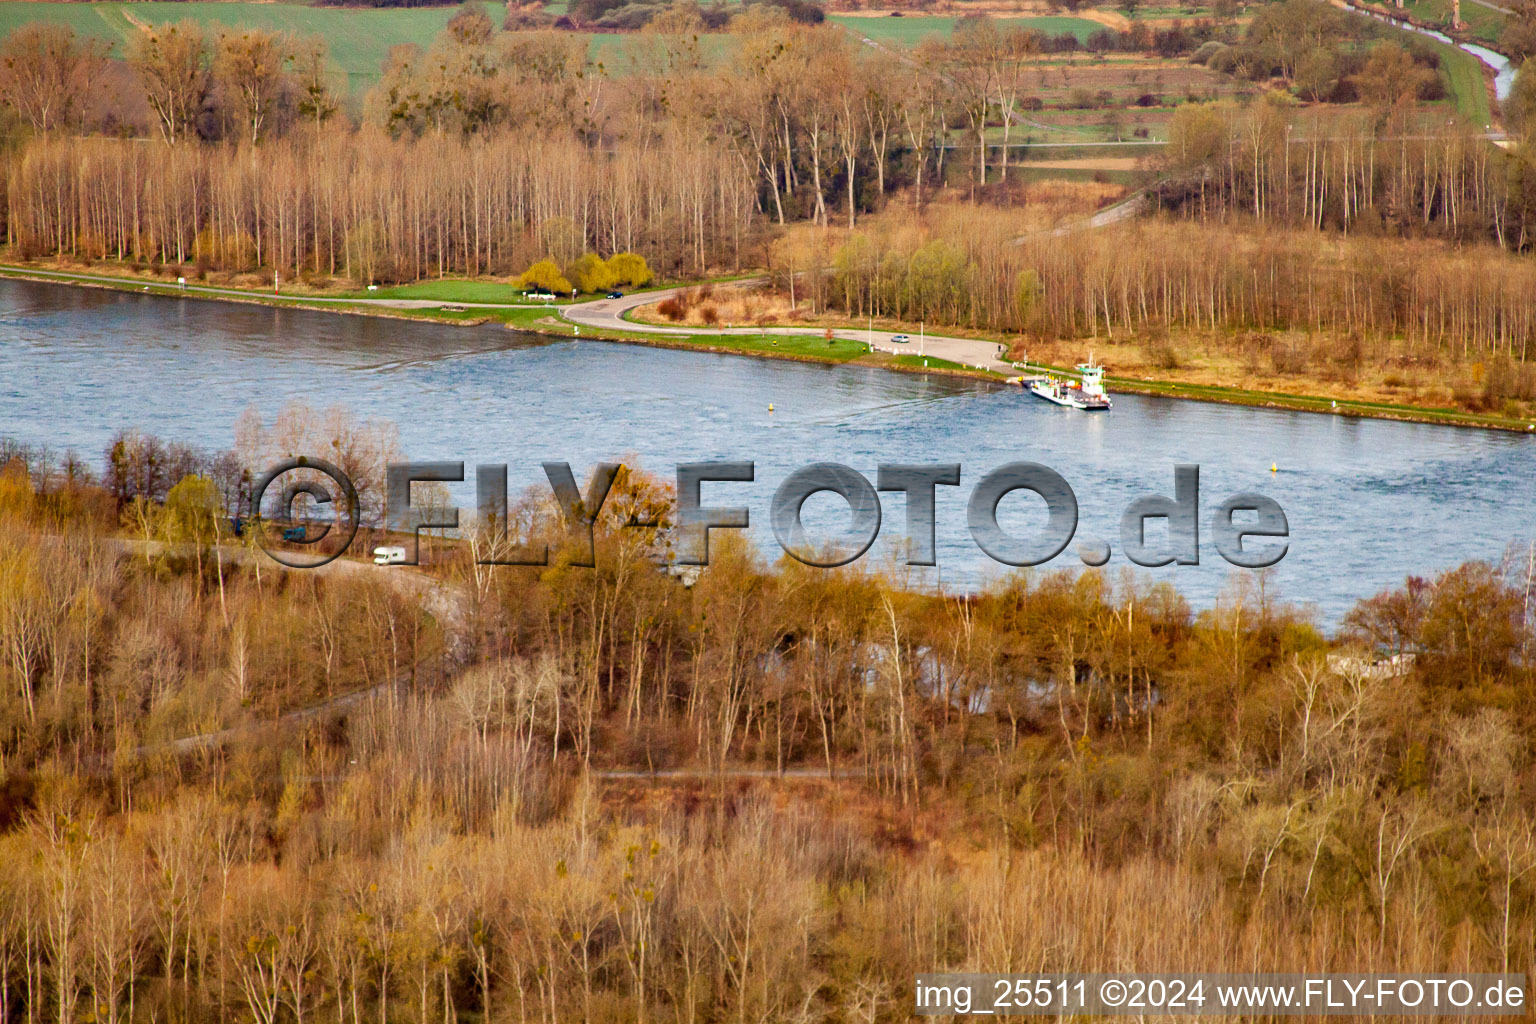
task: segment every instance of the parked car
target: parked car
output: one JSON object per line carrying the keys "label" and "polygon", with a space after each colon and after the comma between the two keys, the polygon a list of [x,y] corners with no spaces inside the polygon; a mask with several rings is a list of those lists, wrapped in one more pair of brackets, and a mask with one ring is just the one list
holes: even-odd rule
{"label": "parked car", "polygon": [[399,546],[382,546],[374,548],[373,555],[374,564],[379,565],[402,564],[406,563],[406,552],[404,548]]}
{"label": "parked car", "polygon": [[623,293],[619,291],[615,290],[609,292],[606,297],[609,299],[618,299],[623,297]]}
{"label": "parked car", "polygon": [[906,344],[910,343],[910,336],[903,334],[896,334],[891,339],[894,344]]}
{"label": "parked car", "polygon": [[284,529],[282,534],[282,538],[285,542],[300,543],[305,542],[306,536],[306,528],[303,526],[295,526]]}

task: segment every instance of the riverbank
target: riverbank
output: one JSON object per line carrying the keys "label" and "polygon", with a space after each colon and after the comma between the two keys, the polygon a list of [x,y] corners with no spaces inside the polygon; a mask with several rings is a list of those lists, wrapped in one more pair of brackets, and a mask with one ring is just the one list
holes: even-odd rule
{"label": "riverbank", "polygon": [[[564,318],[564,306],[551,304],[519,305],[455,302],[448,298],[425,300],[333,298],[312,294],[266,294],[248,289],[169,282],[155,278],[58,270],[36,265],[0,264],[0,277],[170,297],[251,304],[465,326],[493,323],[512,329],[554,338],[580,338],[803,362],[862,365],[900,372],[950,374],[1002,383],[1006,375],[938,358],[870,351],[865,343],[845,337],[824,338],[818,328],[799,334],[728,334],[703,330],[666,335],[578,324]],[[1530,433],[1536,431],[1536,424],[1528,420],[1466,410],[1199,383],[1150,376],[1130,377],[1110,374],[1106,381],[1112,391],[1252,407]],[[1031,361],[1030,371],[1068,372],[1066,366]]]}
{"label": "riverbank", "polygon": [[572,303],[494,304],[448,298],[420,299],[333,297],[316,294],[275,294],[223,286],[169,283],[156,278],[59,270],[37,266],[0,264],[0,277],[175,298],[253,304],[273,307],[469,326],[496,324],[511,329],[555,338],[597,340],[805,362],[864,365],[904,372],[953,374],[1002,382],[1007,375],[936,358],[927,359],[874,351],[862,341],[839,336],[829,340],[816,334],[734,333],[699,331],[665,335],[573,322],[563,317]]}

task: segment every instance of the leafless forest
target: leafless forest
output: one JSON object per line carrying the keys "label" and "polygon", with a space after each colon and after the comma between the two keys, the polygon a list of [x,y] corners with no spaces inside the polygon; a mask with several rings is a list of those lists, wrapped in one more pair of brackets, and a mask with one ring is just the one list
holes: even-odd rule
{"label": "leafless forest", "polygon": [[[108,76],[101,55],[58,29],[32,28],[8,38],[11,116],[4,182],[4,236],[14,254],[207,273],[276,273],[285,280],[387,282],[456,275],[514,276],[542,258],[566,268],[585,253],[637,252],[674,279],[767,266],[819,308],[1047,338],[1124,338],[1195,329],[1243,339],[1250,331],[1298,332],[1325,339],[1330,358],[1453,361],[1465,369],[1501,361],[1524,366],[1536,326],[1536,281],[1527,255],[1536,218],[1536,168],[1523,133],[1536,125],[1536,77],[1522,75],[1505,115],[1518,143],[1502,150],[1482,138],[1484,126],[1440,119],[1416,100],[1432,73],[1390,40],[1364,50],[1304,0],[1288,0],[1248,30],[1244,60],[1295,81],[1307,46],[1340,46],[1358,68],[1340,79],[1362,102],[1346,110],[1322,102],[1302,111],[1276,93],[1247,104],[1186,104],[1175,110],[1152,194],[1157,220],[1094,231],[1005,234],[1006,218],[929,216],[931,202],[1028,205],[1030,186],[1009,184],[1009,133],[1029,103],[1030,62],[1050,40],[974,18],[948,42],[933,41],[905,55],[859,48],[836,26],[798,24],[775,7],[753,6],[720,35],[682,7],[652,21],[623,75],[590,61],[582,39],[551,30],[499,32],[482,13],[459,15],[430,49],[396,51],[353,126],[328,78],[324,44],[256,32],[211,37],[190,20],[145,35],[113,81],[143,99],[138,128],[90,99]],[[814,251],[787,259],[781,233],[801,222],[823,227]],[[1141,45],[1187,51],[1217,31],[1194,24],[1173,39],[1148,36]],[[1522,369],[1507,395],[1529,399]]]}
{"label": "leafless forest", "polygon": [[[590,59],[583,39],[554,31],[497,32],[485,14],[461,14],[429,49],[400,48],[353,125],[341,108],[322,42],[257,32],[211,36],[190,20],[143,35],[125,64],[113,64],[62,28],[35,25],[5,40],[9,115],[4,205],[6,241],[19,252],[231,271],[265,268],[326,278],[410,280],[447,274],[516,274],[541,255],[568,262],[582,251],[639,251],[668,272],[695,275],[762,265],[773,230],[795,220],[856,225],[860,214],[895,204],[918,210],[937,190],[985,201],[1010,174],[1010,137],[1031,105],[1032,63],[1049,39],[971,18],[953,38],[901,54],[858,46],[837,26],[797,24],[778,8],[759,4],[734,19],[729,33],[711,34],[688,7],[674,8],[647,26],[622,74]],[[1260,224],[1529,248],[1536,204],[1529,147],[1493,148],[1478,126],[1417,103],[1429,72],[1395,42],[1381,40],[1347,83],[1360,105],[1301,109],[1277,91],[1247,105],[1186,103],[1175,110],[1156,194],[1159,205],[1203,224],[1236,216]],[[1315,0],[1285,0],[1290,20],[1249,28],[1250,46],[1289,81],[1306,46],[1357,52],[1367,44],[1315,31],[1328,8]],[[1203,21],[1136,44],[1176,54],[1194,49],[1218,30]],[[1536,84],[1526,75],[1505,113],[1516,136],[1536,125]]]}
{"label": "leafless forest", "polygon": [[[1022,574],[970,598],[917,593],[884,576],[763,565],[742,546],[719,542],[712,565],[691,587],[655,566],[659,534],[616,527],[637,508],[667,516],[668,491],[638,472],[622,476],[598,529],[596,570],[571,566],[554,510],[530,498],[515,509],[512,540],[546,539],[558,554],[548,569],[474,567],[465,546],[436,541],[434,574],[282,573],[229,534],[218,489],[230,465],[129,436],[114,450],[106,480],[19,451],[0,481],[0,739],[6,872],[0,875],[0,1016],[12,1021],[650,1021],[893,1020],[906,1016],[918,969],[1067,970],[1154,963],[1163,969],[1528,969],[1536,910],[1528,564],[1474,565],[1361,602],[1337,644],[1326,640],[1259,578],[1239,581],[1214,609],[1194,615],[1175,591],[1128,577]],[[328,423],[360,474],[391,436],[338,416]],[[1409,655],[1392,668],[1372,667],[1369,651]],[[175,459],[204,471],[168,486]]]}

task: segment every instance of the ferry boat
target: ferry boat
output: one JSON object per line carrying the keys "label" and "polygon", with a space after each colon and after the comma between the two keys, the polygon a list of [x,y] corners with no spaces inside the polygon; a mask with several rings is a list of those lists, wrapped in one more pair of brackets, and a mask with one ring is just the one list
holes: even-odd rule
{"label": "ferry boat", "polygon": [[1081,374],[1081,381],[1048,376],[1029,378],[1018,377],[1014,380],[1038,397],[1058,405],[1088,411],[1109,411],[1112,407],[1112,403],[1103,386],[1104,367],[1096,365],[1091,362],[1079,364],[1074,368]]}

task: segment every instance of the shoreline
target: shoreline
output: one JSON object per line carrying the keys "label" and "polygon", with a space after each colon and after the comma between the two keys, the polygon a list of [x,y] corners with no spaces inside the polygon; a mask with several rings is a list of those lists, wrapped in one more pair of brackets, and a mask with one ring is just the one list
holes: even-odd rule
{"label": "shoreline", "polygon": [[[703,334],[684,337],[593,328],[582,334],[572,321],[543,322],[561,316],[561,307],[553,305],[469,305],[444,301],[438,306],[406,307],[371,304],[357,299],[304,295],[268,295],[246,290],[201,285],[182,287],[149,279],[0,264],[0,278],[164,297],[247,304],[467,327],[489,324],[555,339],[606,341],[673,349],[831,365],[854,365],[897,372],[957,376],[1011,387],[1000,373],[951,365],[926,367],[900,363],[895,356],[867,360],[859,354],[826,355],[777,349],[758,340],[767,336]],[[1106,375],[1106,384],[1120,393],[1361,419],[1376,419],[1524,434],[1536,432],[1536,423],[1461,410],[1429,408],[1238,388]],[[1067,368],[1032,362],[1031,367],[1050,372],[1071,373]],[[713,343],[729,338],[740,338],[739,345]],[[440,306],[458,306],[458,310],[444,310]]]}

